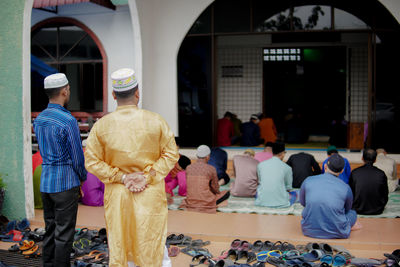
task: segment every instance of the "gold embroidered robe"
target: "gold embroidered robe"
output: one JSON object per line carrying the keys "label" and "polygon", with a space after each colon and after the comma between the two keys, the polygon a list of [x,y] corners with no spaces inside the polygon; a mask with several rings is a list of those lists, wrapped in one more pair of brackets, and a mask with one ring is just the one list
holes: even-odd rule
{"label": "gold embroidered robe", "polygon": [[[127,266],[127,261],[134,261],[137,266],[146,267],[161,267],[167,231],[167,218],[168,212],[165,188],[164,178],[174,166],[179,157],[178,151],[173,133],[162,117],[155,113],[141,109],[133,105],[118,106],[117,110],[105,116],[95,123],[89,135],[85,152],[85,165],[87,170],[98,177],[105,185],[104,201],[105,215],[108,239],[110,261],[108,266]],[[148,186],[143,192],[137,193],[130,192],[121,181],[123,175],[138,171],[144,172]]]}

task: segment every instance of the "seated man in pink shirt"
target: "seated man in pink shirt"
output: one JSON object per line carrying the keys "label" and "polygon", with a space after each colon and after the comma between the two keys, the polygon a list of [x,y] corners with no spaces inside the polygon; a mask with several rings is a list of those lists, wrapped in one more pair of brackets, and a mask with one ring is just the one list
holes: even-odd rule
{"label": "seated man in pink shirt", "polygon": [[179,186],[178,191],[178,195],[181,196],[186,196],[186,173],[185,171],[187,166],[191,164],[191,162],[189,158],[181,154],[179,160],[175,166],[165,178],[165,182],[167,187],[169,188],[171,192],[171,196],[174,196],[173,190],[178,186]]}
{"label": "seated man in pink shirt", "polygon": [[260,152],[257,152],[254,157],[254,158],[260,162],[270,159],[273,156],[272,149],[274,143],[270,142],[268,142],[265,144],[264,151]]}
{"label": "seated man in pink shirt", "polygon": [[257,165],[260,163],[254,158],[255,152],[251,149],[247,149],[243,155],[234,155],[233,160],[234,174],[235,178],[231,185],[231,189],[230,191],[233,196],[242,197],[254,197],[256,194],[256,192],[258,185]]}

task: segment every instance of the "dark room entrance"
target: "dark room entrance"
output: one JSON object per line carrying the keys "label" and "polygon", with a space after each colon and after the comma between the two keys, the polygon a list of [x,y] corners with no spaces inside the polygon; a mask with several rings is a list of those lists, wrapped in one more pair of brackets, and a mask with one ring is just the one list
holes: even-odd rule
{"label": "dark room entrance", "polygon": [[[345,147],[346,131],[343,120],[345,115],[346,107],[346,48],[341,46],[299,47],[292,46],[274,48],[270,47],[263,49],[264,111],[274,118],[280,136],[286,143],[305,143],[310,135],[323,136],[334,135],[336,146]],[[338,122],[336,129],[333,122]]]}

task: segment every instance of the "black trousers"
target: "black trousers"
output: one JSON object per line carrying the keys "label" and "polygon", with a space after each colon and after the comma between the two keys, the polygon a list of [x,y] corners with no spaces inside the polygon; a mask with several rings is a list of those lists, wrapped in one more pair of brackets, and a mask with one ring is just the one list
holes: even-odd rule
{"label": "black trousers", "polygon": [[219,204],[225,200],[229,198],[230,194],[230,191],[227,191],[223,196],[216,200],[216,204],[218,205]]}
{"label": "black trousers", "polygon": [[46,231],[43,243],[42,259],[44,267],[70,267],[70,256],[74,239],[79,197],[79,186],[66,191],[58,193],[41,193],[43,205],[45,226]]}

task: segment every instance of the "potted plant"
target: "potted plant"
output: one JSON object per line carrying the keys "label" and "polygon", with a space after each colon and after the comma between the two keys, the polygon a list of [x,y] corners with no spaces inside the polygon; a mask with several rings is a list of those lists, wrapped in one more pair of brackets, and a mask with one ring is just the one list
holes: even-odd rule
{"label": "potted plant", "polygon": [[4,177],[8,175],[5,175],[1,173],[0,174],[0,213],[1,215],[2,207],[3,203],[5,194],[6,185],[4,181]]}

